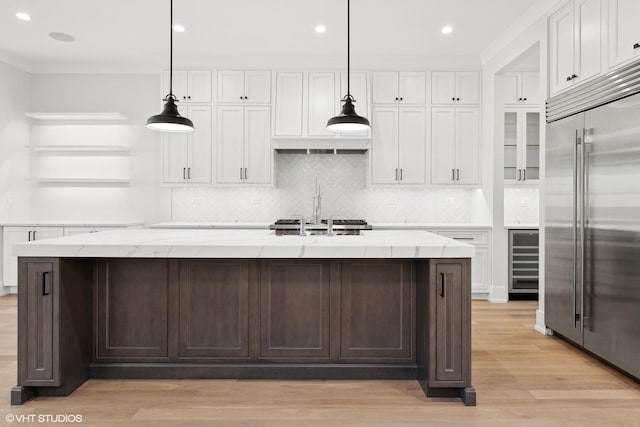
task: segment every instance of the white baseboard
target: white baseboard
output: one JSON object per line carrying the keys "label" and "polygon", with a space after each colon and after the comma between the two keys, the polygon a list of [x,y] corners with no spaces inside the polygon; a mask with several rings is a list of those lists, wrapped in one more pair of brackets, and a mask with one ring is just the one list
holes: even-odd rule
{"label": "white baseboard", "polygon": [[542,311],[538,309],[537,311],[536,309],[536,323],[534,327],[535,330],[540,333],[544,335],[553,335],[552,331],[546,327],[544,317],[544,311]]}
{"label": "white baseboard", "polygon": [[502,287],[492,286],[490,292],[488,300],[493,303],[508,303],[508,291],[507,287]]}
{"label": "white baseboard", "polygon": [[472,300],[489,300],[489,293],[487,292],[472,292]]}

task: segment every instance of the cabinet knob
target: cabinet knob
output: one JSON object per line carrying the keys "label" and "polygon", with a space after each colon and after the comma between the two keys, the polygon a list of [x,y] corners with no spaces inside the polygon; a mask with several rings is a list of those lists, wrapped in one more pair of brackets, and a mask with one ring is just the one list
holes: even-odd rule
{"label": "cabinet knob", "polygon": [[187,99],[191,99],[191,96],[187,96]]}
{"label": "cabinet knob", "polygon": [[636,43],[633,45],[633,49],[637,49],[640,48],[640,43]]}
{"label": "cabinet knob", "polygon": [[522,98],[518,98],[518,101],[522,101],[524,99]]}
{"label": "cabinet knob", "polygon": [[183,100],[186,100],[188,98],[185,96],[183,96]]}
{"label": "cabinet knob", "polygon": [[527,100],[526,96],[524,99],[523,97],[523,101],[527,101]]}
{"label": "cabinet knob", "polygon": [[403,101],[403,97],[400,97],[400,101]]}
{"label": "cabinet knob", "polygon": [[451,97],[453,98],[450,100],[455,101],[456,100],[455,97]]}
{"label": "cabinet knob", "polygon": [[456,101],[460,101],[460,98],[458,97],[457,96]]}
{"label": "cabinet knob", "polygon": [[395,97],[395,101],[398,101],[400,99],[397,97]]}

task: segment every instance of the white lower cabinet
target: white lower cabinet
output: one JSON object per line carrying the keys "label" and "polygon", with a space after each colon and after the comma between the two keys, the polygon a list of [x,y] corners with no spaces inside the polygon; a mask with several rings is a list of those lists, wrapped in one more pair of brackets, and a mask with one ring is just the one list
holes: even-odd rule
{"label": "white lower cabinet", "polygon": [[441,235],[473,245],[476,252],[471,261],[472,289],[472,294],[475,299],[484,299],[488,298],[491,278],[490,231],[478,229],[467,229],[465,230],[440,230],[434,231]]}
{"label": "white lower cabinet", "polygon": [[17,257],[13,255],[13,245],[19,243],[44,239],[61,237],[65,234],[63,227],[3,227],[3,278],[5,287],[16,287],[18,274]]}

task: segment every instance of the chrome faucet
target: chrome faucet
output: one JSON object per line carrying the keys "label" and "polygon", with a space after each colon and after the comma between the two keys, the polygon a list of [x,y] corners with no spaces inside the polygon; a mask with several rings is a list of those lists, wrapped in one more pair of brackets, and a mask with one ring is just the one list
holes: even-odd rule
{"label": "chrome faucet", "polygon": [[314,224],[319,224],[321,221],[321,206],[320,183],[320,175],[319,172],[316,176],[315,185],[315,191],[313,199],[313,211],[312,216]]}

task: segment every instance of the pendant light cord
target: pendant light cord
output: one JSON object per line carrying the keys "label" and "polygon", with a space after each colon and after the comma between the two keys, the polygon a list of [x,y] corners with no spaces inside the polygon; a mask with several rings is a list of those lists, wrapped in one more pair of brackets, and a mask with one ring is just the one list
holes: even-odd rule
{"label": "pendant light cord", "polygon": [[172,61],[173,55],[172,56],[173,42],[173,0],[170,0],[170,89],[169,93],[168,98],[174,98],[172,91],[172,68],[173,59]]}
{"label": "pendant light cord", "polygon": [[347,70],[347,97],[351,97],[350,90],[350,0],[347,0],[347,36],[348,43],[347,50],[348,55],[347,56],[348,69]]}

